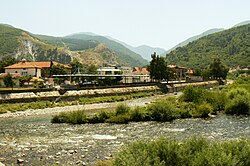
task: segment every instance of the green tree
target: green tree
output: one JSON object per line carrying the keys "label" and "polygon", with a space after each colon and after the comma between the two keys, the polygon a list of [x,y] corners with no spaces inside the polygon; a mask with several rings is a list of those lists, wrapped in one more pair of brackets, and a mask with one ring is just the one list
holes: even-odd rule
{"label": "green tree", "polygon": [[51,75],[62,75],[67,74],[66,70],[65,69],[62,65],[52,65],[51,70]]}
{"label": "green tree", "polygon": [[19,82],[21,87],[23,87],[26,81],[29,85],[29,83],[32,78],[31,76],[22,76],[20,77],[19,78]]}
{"label": "green tree", "polygon": [[72,68],[71,69],[71,73],[74,74],[79,72],[80,73],[87,73],[87,65],[86,64],[82,64],[81,62],[75,60],[71,62],[70,65]]}
{"label": "green tree", "polygon": [[11,74],[8,73],[7,76],[4,77],[3,80],[6,87],[12,87],[13,89],[14,84],[14,80]]}
{"label": "green tree", "polygon": [[6,57],[4,58],[0,61],[0,73],[4,73],[5,71],[4,67],[6,67],[14,64],[18,62],[17,61],[15,58]]}
{"label": "green tree", "polygon": [[209,67],[211,74],[212,77],[213,75],[213,78],[217,79],[221,79],[221,78],[225,79],[229,70],[228,67],[227,67],[220,62],[222,61],[218,58],[215,58],[212,64],[211,63]]}
{"label": "green tree", "polygon": [[97,66],[92,64],[88,66],[87,71],[88,74],[97,74]]}
{"label": "green tree", "polygon": [[155,53],[151,55],[152,60],[150,62],[149,66],[147,68],[150,73],[150,77],[155,80],[160,81],[164,79],[168,81],[169,80],[172,78],[173,78],[173,72],[168,66],[168,64],[166,58],[162,57],[161,57],[154,52]]}

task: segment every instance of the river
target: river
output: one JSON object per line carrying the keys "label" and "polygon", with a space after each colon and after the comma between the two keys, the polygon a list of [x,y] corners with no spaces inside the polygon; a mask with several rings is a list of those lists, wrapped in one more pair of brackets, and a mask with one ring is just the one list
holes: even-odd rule
{"label": "river", "polygon": [[[214,118],[206,119],[182,119],[176,120],[172,123],[144,122],[124,124],[119,125],[115,124],[85,124],[81,125],[59,124],[55,124],[49,123],[53,114],[44,114],[42,115],[19,116],[11,117],[4,117],[0,118],[0,162],[1,162],[7,165],[16,164],[18,159],[22,162],[23,165],[50,165],[56,163],[62,165],[90,165],[101,159],[107,159],[115,155],[119,148],[128,143],[141,139],[152,139],[156,137],[163,136],[172,137],[178,139],[182,139],[197,136],[215,140],[220,140],[244,138],[250,138],[250,116],[235,116],[219,115]],[[148,99],[137,99],[133,101],[137,103],[144,100],[147,101]]]}

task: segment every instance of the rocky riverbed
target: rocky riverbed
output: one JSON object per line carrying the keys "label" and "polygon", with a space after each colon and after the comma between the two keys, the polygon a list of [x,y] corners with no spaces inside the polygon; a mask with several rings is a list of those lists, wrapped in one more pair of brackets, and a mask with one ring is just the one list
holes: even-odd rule
{"label": "rocky riverbed", "polygon": [[[0,162],[9,165],[13,164],[34,165],[49,165],[53,164],[66,165],[90,165],[94,163],[98,160],[107,159],[111,157],[124,145],[139,139],[152,139],[156,137],[163,136],[173,137],[179,139],[187,138],[195,136],[200,136],[215,140],[236,139],[241,137],[250,138],[250,118],[244,116],[238,117],[222,115],[209,119],[188,119],[176,120],[171,123],[145,122],[124,124],[120,125],[112,124],[87,124],[81,125],[59,124],[50,124],[51,114],[56,112],[54,111],[44,114],[31,114],[28,116],[0,117]],[[153,99],[145,98],[147,99],[138,99],[126,102],[131,104],[136,103],[144,104],[151,102]]]}

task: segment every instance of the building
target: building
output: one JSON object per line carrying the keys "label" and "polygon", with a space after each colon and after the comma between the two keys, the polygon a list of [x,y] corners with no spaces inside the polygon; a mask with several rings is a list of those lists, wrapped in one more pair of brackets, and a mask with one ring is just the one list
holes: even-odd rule
{"label": "building", "polygon": [[101,75],[118,75],[122,74],[122,70],[117,68],[118,67],[101,67],[97,69],[98,74]]}
{"label": "building", "polygon": [[[188,69],[184,67],[182,67],[175,65],[168,65],[169,68],[173,69],[174,72],[177,80],[179,80],[186,79],[186,75],[188,71]],[[190,70],[189,72],[191,72]]]}
{"label": "building", "polygon": [[20,74],[22,76],[28,76],[39,77],[37,78],[41,77],[41,72],[42,74],[41,70],[42,68],[35,63],[33,62],[29,62],[23,61],[18,63],[5,67],[5,73],[9,73],[14,74],[12,73]]}
{"label": "building", "polygon": [[58,66],[60,65],[64,67],[67,73],[70,74],[71,72],[71,68],[70,66],[51,61],[52,62],[27,62],[26,60],[22,60],[21,62],[5,67],[5,73],[18,73],[22,75],[20,76],[26,76],[39,77],[37,78],[44,77],[50,77],[50,70],[53,65]]}
{"label": "building", "polygon": [[134,69],[133,67],[132,73],[134,77],[133,76],[133,81],[131,82],[149,82],[151,81],[150,77],[150,73],[146,68],[142,68],[136,67]]}

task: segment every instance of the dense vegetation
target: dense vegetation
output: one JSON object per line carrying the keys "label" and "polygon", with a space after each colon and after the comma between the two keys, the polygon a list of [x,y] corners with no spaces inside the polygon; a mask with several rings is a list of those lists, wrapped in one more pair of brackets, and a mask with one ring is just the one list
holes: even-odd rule
{"label": "dense vegetation", "polygon": [[[83,60],[81,61],[86,61],[86,55],[91,56],[88,58],[92,60],[94,64],[96,59],[99,61],[106,61],[115,64],[130,66],[134,67],[137,66],[144,66],[148,62],[139,55],[128,49],[122,45],[114,41],[102,36],[95,36],[80,34],[64,37],[56,37],[40,35],[35,35],[13,27],[8,25],[0,24],[0,60],[4,57],[17,57],[17,60],[20,60],[24,58],[29,61],[48,61],[52,60],[61,63],[66,64],[70,63],[75,55],[79,54],[81,56],[77,57]],[[99,47],[100,45],[105,45],[101,50]]]}
{"label": "dense vegetation", "polygon": [[168,54],[166,56],[170,63],[176,64],[182,66],[193,68],[205,68],[210,63],[213,58],[220,58],[226,65],[230,67],[234,67],[239,65],[242,67],[246,67],[250,64],[250,24],[245,25],[233,28],[220,32],[208,35],[190,43],[183,47],[179,47],[172,51]]}
{"label": "dense vegetation", "polygon": [[[165,99],[157,101],[145,107],[141,107],[131,108],[125,105],[118,105],[115,111],[108,111],[99,113],[92,116],[86,116],[84,110],[62,113],[53,117],[52,120],[53,123],[70,123],[74,124],[95,123],[124,123],[142,121],[157,121],[161,122],[172,121],[179,118],[207,118],[211,114],[216,114],[220,112],[224,112],[227,114],[231,114],[242,115],[240,114],[249,115],[250,113],[250,92],[245,89],[235,84],[239,83],[235,83],[222,90],[209,91],[201,87],[187,86],[184,90],[182,95],[178,98],[172,97],[168,97]],[[241,78],[239,82],[250,85],[249,84],[250,77],[245,77]]]}
{"label": "dense vegetation", "polygon": [[150,78],[154,80],[162,81],[163,79],[168,81],[169,80],[174,78],[174,72],[170,67],[169,69],[168,64],[165,57],[161,57],[155,53],[151,55],[152,61],[151,59],[150,63],[147,68],[150,73]]}
{"label": "dense vegetation", "polygon": [[53,45],[57,47],[65,47],[65,46],[69,48],[69,50],[74,51],[84,50],[92,48],[95,48],[99,43],[98,41],[92,40],[88,40],[74,39],[61,37],[57,37],[41,35],[33,35],[35,36],[41,40]]}
{"label": "dense vegetation", "polygon": [[195,166],[208,165],[215,166],[219,165],[242,166],[250,166],[250,139],[244,139],[229,141],[220,142],[210,141],[200,138],[193,138],[185,140],[179,141],[173,139],[167,138],[158,138],[158,139],[149,141],[147,140],[143,140],[137,141],[128,145],[124,147],[115,155],[113,161],[99,162],[99,165],[114,166],[142,166],[140,165],[149,166],[170,166],[168,165],[176,166],[191,165]]}
{"label": "dense vegetation", "polygon": [[23,31],[19,29],[14,28],[8,25],[2,24],[0,24],[0,60],[1,58],[2,57],[7,56],[12,53],[15,52],[19,45],[18,37],[22,34]]}

